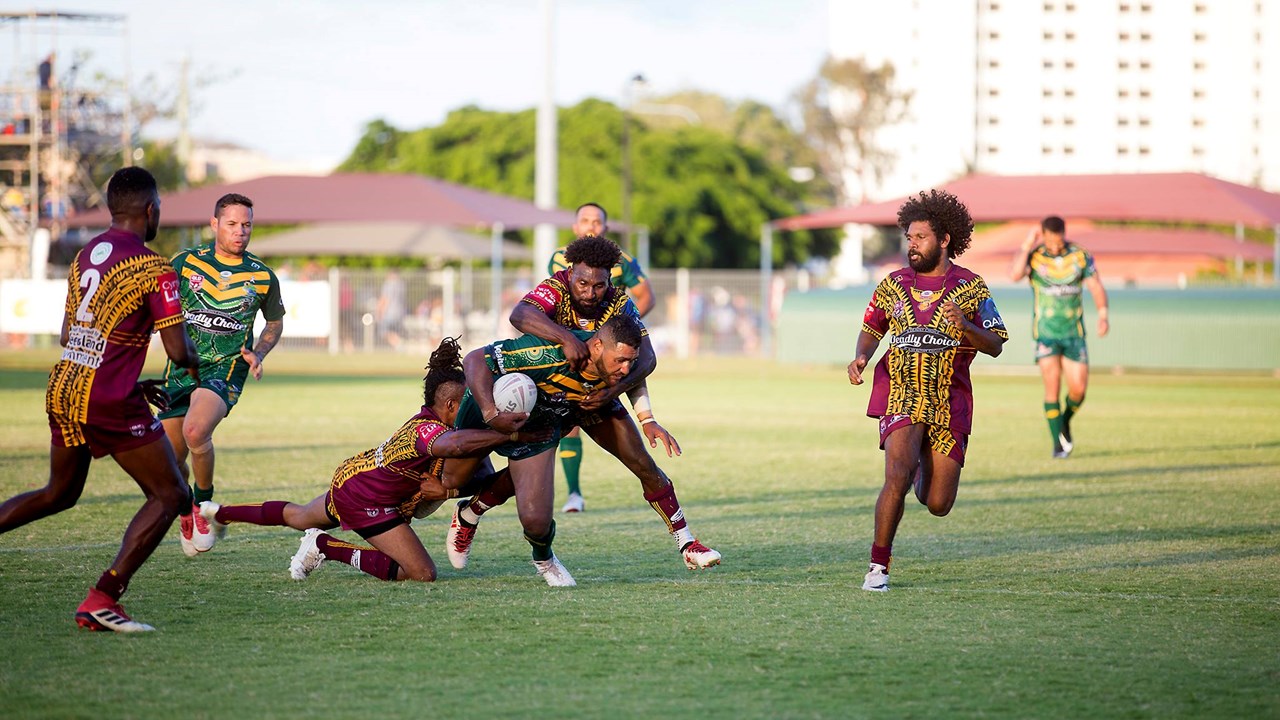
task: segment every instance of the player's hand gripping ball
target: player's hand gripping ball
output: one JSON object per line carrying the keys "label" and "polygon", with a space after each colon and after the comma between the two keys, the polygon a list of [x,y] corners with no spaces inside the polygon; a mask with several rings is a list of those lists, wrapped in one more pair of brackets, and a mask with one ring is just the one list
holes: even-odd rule
{"label": "player's hand gripping ball", "polygon": [[493,395],[497,409],[501,412],[520,413],[526,413],[531,412],[537,402],[537,387],[533,380],[523,373],[508,373],[497,378],[493,387]]}

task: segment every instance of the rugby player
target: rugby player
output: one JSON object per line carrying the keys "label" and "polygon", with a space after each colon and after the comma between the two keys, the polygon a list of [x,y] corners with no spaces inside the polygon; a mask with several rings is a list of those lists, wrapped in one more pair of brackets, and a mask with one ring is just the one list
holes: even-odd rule
{"label": "rugby player", "polygon": [[154,177],[141,167],[127,167],[115,172],[107,185],[107,203],[112,219],[110,229],[90,241],[77,255],[69,270],[68,291],[60,337],[64,352],[50,373],[45,404],[51,430],[50,477],[46,487],[13,497],[0,506],[0,534],[75,506],[83,490],[92,460],[109,454],[142,489],[146,499],[127,527],[119,552],[76,611],[76,622],[85,629],[130,632],[151,631],[154,627],[131,619],[119,602],[134,574],[158,546],[176,516],[191,513],[191,497],[172,450],[147,401],[163,406],[166,398],[156,381],[138,382],[152,331],[158,331],[171,364],[196,376],[199,358],[184,323],[174,270],[164,258],[144,246],[157,236],[161,203]]}
{"label": "rugby player", "polygon": [[[1051,216],[1043,220],[1038,231],[1032,231],[1013,260],[1009,277],[1016,282],[1027,276],[1033,292],[1033,338],[1035,342],[1035,358],[1044,382],[1044,411],[1053,444],[1053,458],[1066,459],[1074,447],[1070,423],[1085,399],[1089,369],[1081,295],[1083,286],[1089,289],[1098,313],[1097,329],[1099,337],[1105,337],[1109,330],[1107,295],[1099,277],[1092,255],[1065,238],[1065,222],[1061,217]],[[1066,408],[1060,408],[1061,385],[1064,378],[1067,388]]]}
{"label": "rugby player", "polygon": [[[247,251],[253,227],[253,203],[248,197],[232,193],[218,199],[210,223],[215,237],[211,243],[180,252],[170,260],[179,277],[179,287],[188,330],[201,355],[199,382],[167,365],[165,373],[169,408],[159,415],[186,479],[194,478],[194,504],[213,499],[215,456],[212,434],[239,400],[248,374],[260,381],[263,374],[263,360],[281,338],[285,311],[276,274],[261,259]],[[183,517],[180,527],[181,549],[191,558],[212,548],[217,536],[198,512]],[[260,311],[267,322],[255,345],[250,346],[255,319]],[[190,471],[185,460],[191,455]]]}
{"label": "rugby player", "polygon": [[879,420],[880,446],[885,452],[885,480],[876,504],[871,560],[862,588],[869,591],[888,591],[892,543],[904,509],[904,497],[914,483],[916,497],[934,516],[946,516],[954,504],[971,429],[973,402],[969,368],[978,351],[998,357],[1008,334],[983,278],[951,262],[969,247],[974,223],[966,207],[952,194],[935,190],[908,199],[899,210],[897,222],[906,235],[909,266],[890,273],[875,289],[857,341],[856,356],[847,369],[851,384],[863,384],[863,372],[884,335],[893,335],[890,346],[874,369],[873,385],[867,415]]}

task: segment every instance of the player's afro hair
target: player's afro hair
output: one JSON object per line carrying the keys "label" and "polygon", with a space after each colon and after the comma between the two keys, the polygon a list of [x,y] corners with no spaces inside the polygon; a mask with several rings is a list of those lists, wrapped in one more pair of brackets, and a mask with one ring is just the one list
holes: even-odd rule
{"label": "player's afro hair", "polygon": [[568,264],[582,263],[589,267],[595,268],[610,269],[618,262],[621,256],[621,250],[612,240],[594,235],[588,235],[571,242],[565,250],[565,259]]}
{"label": "player's afro hair", "polygon": [[426,405],[431,406],[435,404],[437,391],[441,386],[451,382],[465,385],[466,379],[462,363],[462,352],[457,338],[445,337],[437,348],[430,356],[427,368],[428,372],[424,380],[424,401]]}
{"label": "player's afro hair", "polygon": [[957,257],[966,251],[971,242],[974,223],[966,206],[955,195],[935,189],[927,193],[921,192],[915,197],[908,199],[901,207],[898,213],[898,226],[906,233],[912,222],[925,221],[929,223],[934,234],[941,241],[944,235],[950,235],[950,240],[947,250],[949,258]]}

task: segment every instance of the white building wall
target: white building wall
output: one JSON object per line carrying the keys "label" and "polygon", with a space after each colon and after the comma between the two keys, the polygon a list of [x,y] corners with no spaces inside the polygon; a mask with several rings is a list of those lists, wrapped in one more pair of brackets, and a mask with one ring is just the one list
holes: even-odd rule
{"label": "white building wall", "polygon": [[914,93],[909,120],[882,133],[881,139],[900,159],[890,176],[866,194],[873,200],[903,195],[951,180],[969,168],[994,175],[1196,171],[1280,192],[1280,0],[917,0],[877,3],[860,0],[831,0],[831,53],[838,57],[864,57],[873,64],[888,59],[897,68],[899,88]]}

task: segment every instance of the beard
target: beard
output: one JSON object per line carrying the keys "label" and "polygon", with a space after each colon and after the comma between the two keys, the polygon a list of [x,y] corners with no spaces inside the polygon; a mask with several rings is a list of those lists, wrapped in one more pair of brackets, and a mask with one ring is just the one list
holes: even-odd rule
{"label": "beard", "polygon": [[909,264],[912,269],[918,273],[926,273],[931,272],[937,268],[940,263],[942,256],[942,250],[941,246],[937,246],[933,252],[927,254],[921,253],[913,257],[909,252],[908,256]]}

